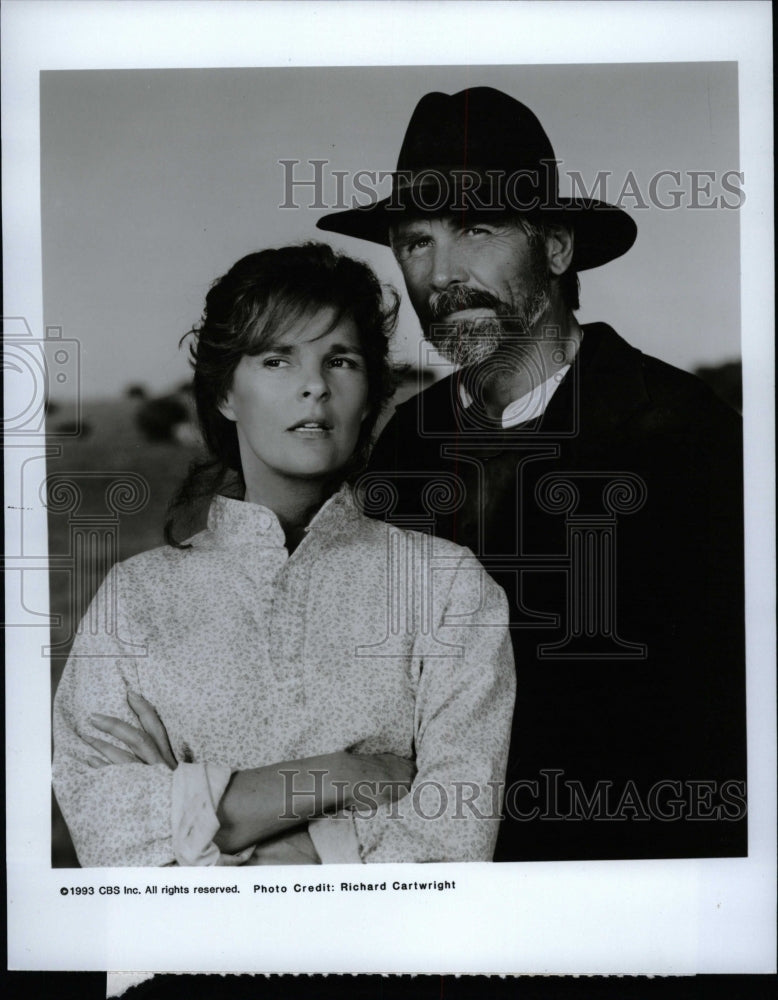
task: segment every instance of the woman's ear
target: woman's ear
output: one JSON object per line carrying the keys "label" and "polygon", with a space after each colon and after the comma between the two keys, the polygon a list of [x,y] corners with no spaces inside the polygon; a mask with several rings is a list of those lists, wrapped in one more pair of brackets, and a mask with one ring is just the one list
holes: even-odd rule
{"label": "woman's ear", "polygon": [[559,276],[567,271],[571,264],[574,250],[574,236],[571,230],[559,224],[546,225],[546,253],[549,270],[554,275]]}
{"label": "woman's ear", "polygon": [[234,411],[231,391],[229,391],[223,400],[218,404],[218,408],[221,414],[227,419],[233,422],[237,421],[237,418]]}

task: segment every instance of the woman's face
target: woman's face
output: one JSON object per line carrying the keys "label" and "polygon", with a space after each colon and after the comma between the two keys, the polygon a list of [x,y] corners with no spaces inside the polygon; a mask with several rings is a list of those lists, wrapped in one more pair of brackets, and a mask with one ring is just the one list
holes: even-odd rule
{"label": "woman's face", "polygon": [[362,422],[368,413],[368,380],[358,332],[352,318],[341,318],[331,330],[335,310],[329,308],[302,318],[256,356],[243,355],[234,373],[232,386],[220,408],[223,415],[236,423],[242,465],[248,499],[264,503],[299,480],[323,479],[343,468],[356,448]]}

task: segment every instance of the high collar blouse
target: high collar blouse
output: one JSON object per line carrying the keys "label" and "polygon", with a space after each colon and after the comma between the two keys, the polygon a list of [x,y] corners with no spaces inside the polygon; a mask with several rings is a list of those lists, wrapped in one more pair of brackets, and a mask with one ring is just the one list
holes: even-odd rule
{"label": "high collar blouse", "polygon": [[[505,596],[469,551],[447,541],[393,527],[364,516],[345,487],[322,507],[290,556],[277,516],[262,506],[218,496],[212,503],[207,527],[184,548],[162,547],[115,565],[98,592],[81,625],[54,701],[55,790],[82,865],[164,865],[175,861],[171,816],[173,773],[163,765],[117,765],[93,770],[86,762],[92,750],[79,735],[106,737],[90,726],[89,715],[98,711],[138,725],[127,704],[127,690],[135,690],[153,704],[165,725],[180,769],[205,762],[233,771],[347,749],[367,754],[390,753],[416,760],[417,771],[406,817],[391,816],[389,807],[351,817],[364,862],[482,860],[492,857],[500,808],[494,789],[504,778],[515,684]],[[461,807],[464,786],[480,794],[483,820]],[[441,795],[452,808],[433,821],[423,796]]]}

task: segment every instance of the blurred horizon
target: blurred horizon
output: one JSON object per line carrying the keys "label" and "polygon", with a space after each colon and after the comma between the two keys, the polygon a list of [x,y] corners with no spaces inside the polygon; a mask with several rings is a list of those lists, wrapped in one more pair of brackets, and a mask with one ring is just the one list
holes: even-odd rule
{"label": "blurred horizon", "polygon": [[[130,381],[116,391],[105,395],[83,393],[80,397],[82,404],[108,404],[141,392],[148,399],[165,397],[187,391],[191,388],[192,376],[157,387],[139,381]],[[717,391],[720,384],[718,373],[737,369],[738,379],[742,379],[742,365],[740,356],[721,359],[718,364],[693,364],[685,370],[701,378]],[[414,387],[413,392],[420,391],[433,382],[445,376],[448,368],[453,371],[453,366],[442,365],[438,368],[412,369],[412,377],[420,380],[419,386]],[[67,405],[68,397],[50,394],[48,398],[49,410],[52,404],[57,408]],[[727,402],[731,402],[731,390],[728,385],[720,394]],[[388,406],[398,405],[394,398]]]}

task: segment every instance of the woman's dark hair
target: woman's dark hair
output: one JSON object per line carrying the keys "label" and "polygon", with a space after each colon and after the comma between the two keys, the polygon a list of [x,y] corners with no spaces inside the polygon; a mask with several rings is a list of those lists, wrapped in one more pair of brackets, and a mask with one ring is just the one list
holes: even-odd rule
{"label": "woman's dark hair", "polygon": [[235,370],[243,355],[256,355],[302,318],[328,308],[334,309],[332,327],[349,317],[357,327],[368,380],[368,414],[362,424],[355,452],[347,467],[340,471],[337,483],[354,479],[366,464],[375,425],[396,384],[395,369],[389,359],[389,341],[396,323],[399,298],[393,287],[382,286],[369,266],[340,253],[323,243],[309,242],[299,245],[263,250],[240,259],[225,275],[215,281],[207,295],[202,321],[186,334],[182,341],[191,336],[190,361],[194,370],[193,388],[198,420],[208,457],[193,464],[169,507],[164,536],[170,545],[180,546],[175,529],[183,522],[190,526],[217,492],[242,498],[245,489],[235,423],[224,416],[218,408],[230,391]]}

